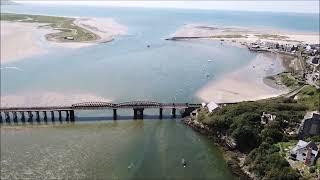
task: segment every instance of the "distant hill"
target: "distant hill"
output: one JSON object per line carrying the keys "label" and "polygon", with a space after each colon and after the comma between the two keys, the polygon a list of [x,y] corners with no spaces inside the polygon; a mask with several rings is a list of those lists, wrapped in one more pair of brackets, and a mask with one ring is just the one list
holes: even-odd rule
{"label": "distant hill", "polygon": [[0,0],[0,5],[15,5],[19,3],[14,2],[11,0]]}

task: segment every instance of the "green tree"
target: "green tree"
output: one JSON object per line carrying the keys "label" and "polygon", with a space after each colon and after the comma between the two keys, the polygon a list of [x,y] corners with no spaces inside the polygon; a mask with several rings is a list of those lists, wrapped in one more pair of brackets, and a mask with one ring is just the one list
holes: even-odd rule
{"label": "green tree", "polygon": [[237,143],[237,147],[238,147],[240,151],[247,152],[251,150],[259,145],[259,138],[257,130],[253,127],[248,125],[238,127],[234,132],[233,130],[232,137],[235,139]]}

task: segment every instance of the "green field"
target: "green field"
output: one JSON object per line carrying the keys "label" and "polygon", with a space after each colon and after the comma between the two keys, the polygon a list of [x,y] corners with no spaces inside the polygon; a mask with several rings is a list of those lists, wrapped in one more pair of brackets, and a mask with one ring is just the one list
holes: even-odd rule
{"label": "green field", "polygon": [[319,110],[320,104],[320,91],[315,88],[315,87],[308,85],[299,92],[298,95],[297,103],[303,105],[307,106],[308,108],[308,110],[313,111]]}
{"label": "green field", "polygon": [[289,140],[291,141],[284,142],[280,142],[275,145],[277,146],[281,149],[280,150],[279,152],[282,157],[286,158],[288,155],[290,150],[295,146],[298,141],[296,140]]}
{"label": "green field", "polygon": [[[42,23],[44,24],[39,27],[49,27],[55,30],[57,30],[60,32],[51,33],[46,35],[47,40],[63,42],[74,42],[72,41],[79,42],[93,41],[100,38],[99,36],[85,29],[74,24],[74,18],[62,17],[51,16],[35,15],[19,14],[5,13],[1,13],[1,20],[6,21],[22,22],[35,23]],[[74,39],[72,40],[67,40],[66,37],[71,37]]]}

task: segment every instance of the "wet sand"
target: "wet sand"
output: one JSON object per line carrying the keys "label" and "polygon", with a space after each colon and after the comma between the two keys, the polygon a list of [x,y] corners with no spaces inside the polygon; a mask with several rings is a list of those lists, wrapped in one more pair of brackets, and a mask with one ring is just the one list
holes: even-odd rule
{"label": "wet sand", "polygon": [[17,60],[39,54],[47,53],[47,50],[40,45],[41,35],[51,32],[47,29],[38,29],[39,24],[35,23],[10,22],[1,21],[1,64],[6,63],[17,61]]}
{"label": "wet sand", "polygon": [[93,94],[81,92],[60,92],[46,91],[44,92],[40,91],[38,92],[26,92],[17,94],[13,94],[1,96],[1,107],[17,107],[21,106],[25,107],[32,106],[58,106],[62,105],[69,106],[76,103],[87,102],[92,102],[96,101],[103,102],[111,102],[111,100]]}
{"label": "wet sand", "polygon": [[282,61],[279,55],[271,54],[258,54],[255,59],[245,66],[239,69],[224,76],[219,79],[209,83],[197,91],[196,96],[204,102],[208,102],[213,101],[217,103],[225,103],[246,101],[262,99],[273,97],[289,92],[286,88],[274,88],[265,84],[263,79],[267,76],[276,74],[281,72],[285,69],[282,65]]}

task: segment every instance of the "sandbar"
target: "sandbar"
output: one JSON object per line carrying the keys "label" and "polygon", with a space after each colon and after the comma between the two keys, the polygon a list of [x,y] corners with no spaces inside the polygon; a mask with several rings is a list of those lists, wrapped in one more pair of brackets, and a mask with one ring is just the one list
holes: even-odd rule
{"label": "sandbar", "polygon": [[245,101],[251,101],[273,97],[275,97],[288,92],[289,90],[284,87],[279,87],[275,88],[268,85],[264,83],[264,78],[267,76],[274,75],[284,71],[284,66],[283,68],[281,58],[279,55],[271,54],[267,54],[261,53],[256,56],[250,63],[241,68],[223,76],[222,77],[207,84],[196,92],[196,97],[197,97],[204,102],[208,102],[213,101],[217,103],[231,103]]}
{"label": "sandbar", "polygon": [[291,32],[283,30],[265,29],[260,29],[256,28],[256,29],[240,27],[226,27],[207,25],[201,25],[189,24],[179,28],[176,32],[172,34],[170,39],[189,38],[206,38],[216,40],[232,41],[236,41],[242,43],[252,43],[257,41],[266,42],[266,41],[271,42],[276,42],[280,44],[297,44],[301,43],[312,44],[320,44],[320,37],[318,33],[308,32]]}
{"label": "sandbar", "polygon": [[69,42],[49,41],[45,39],[46,34],[52,33],[57,31],[43,24],[32,22],[18,22],[1,21],[1,64],[9,63],[23,59],[31,56],[44,54],[49,52],[55,48],[80,48],[95,45],[99,43],[103,43],[111,41],[116,36],[125,34],[127,30],[127,27],[118,23],[114,20],[110,18],[75,18],[74,23],[75,24],[91,32],[96,34],[99,38],[95,41],[81,42]]}

